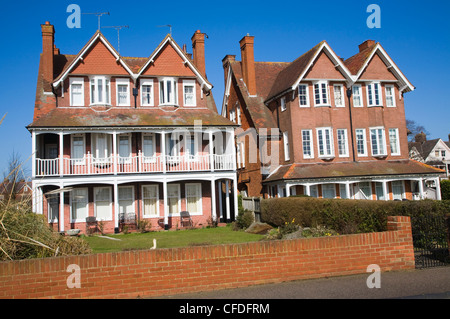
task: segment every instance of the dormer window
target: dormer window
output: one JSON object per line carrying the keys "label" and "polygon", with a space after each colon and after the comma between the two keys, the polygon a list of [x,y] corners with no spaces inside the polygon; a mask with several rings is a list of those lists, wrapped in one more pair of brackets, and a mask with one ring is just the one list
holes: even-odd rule
{"label": "dormer window", "polygon": [[178,105],[177,90],[177,82],[175,78],[163,78],[159,80],[160,88],[160,92],[159,99],[160,105]]}
{"label": "dormer window", "polygon": [[110,80],[108,77],[104,76],[95,76],[90,79],[91,104],[110,104]]}

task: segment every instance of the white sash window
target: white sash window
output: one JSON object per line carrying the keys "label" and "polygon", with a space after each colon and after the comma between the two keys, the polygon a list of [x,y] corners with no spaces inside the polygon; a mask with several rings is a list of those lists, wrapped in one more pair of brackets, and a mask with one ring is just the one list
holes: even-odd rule
{"label": "white sash window", "polygon": [[71,198],[71,222],[84,222],[86,217],[88,216],[88,188],[74,188],[70,194]]}
{"label": "white sash window", "polygon": [[191,184],[186,184],[185,190],[186,192],[186,205],[187,211],[191,214],[201,214],[202,212],[202,195],[201,191],[202,191],[200,183],[193,183]]}
{"label": "white sash window", "polygon": [[133,213],[135,212],[134,201],[134,187],[132,186],[120,186],[122,187],[118,187],[118,191],[119,213],[122,214],[122,213],[127,214]]}
{"label": "white sash window", "polygon": [[95,215],[98,220],[112,220],[112,208],[111,191],[111,187],[96,187],[94,190]]}
{"label": "white sash window", "polygon": [[143,208],[143,212],[144,218],[155,217],[159,216],[159,189],[158,185],[144,185],[142,186]]}
{"label": "white sash window", "polygon": [[171,184],[167,185],[167,199],[168,203],[169,215],[179,214],[181,210],[180,203],[180,185],[178,184]]}

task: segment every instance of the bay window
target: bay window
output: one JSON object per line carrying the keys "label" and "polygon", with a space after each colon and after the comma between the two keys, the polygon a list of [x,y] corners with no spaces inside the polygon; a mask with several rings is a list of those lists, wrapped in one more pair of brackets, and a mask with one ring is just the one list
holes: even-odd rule
{"label": "bay window", "polygon": [[177,84],[177,80],[174,78],[163,78],[159,80],[160,89],[159,102],[162,105],[178,105]]}
{"label": "bay window", "polygon": [[95,76],[90,78],[90,86],[91,98],[90,100],[91,104],[110,104],[110,80],[108,77],[104,76]]}

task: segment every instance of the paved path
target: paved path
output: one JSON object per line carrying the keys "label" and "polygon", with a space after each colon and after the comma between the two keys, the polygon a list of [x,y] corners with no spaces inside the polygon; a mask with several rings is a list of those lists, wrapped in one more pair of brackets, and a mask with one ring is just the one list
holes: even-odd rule
{"label": "paved path", "polygon": [[368,288],[366,282],[370,273],[358,275],[298,281],[264,285],[260,285],[242,288],[232,289],[159,297],[163,299],[397,299],[401,298],[408,299],[416,298],[421,299],[450,299],[450,266],[432,269],[401,271],[381,273],[381,288]]}

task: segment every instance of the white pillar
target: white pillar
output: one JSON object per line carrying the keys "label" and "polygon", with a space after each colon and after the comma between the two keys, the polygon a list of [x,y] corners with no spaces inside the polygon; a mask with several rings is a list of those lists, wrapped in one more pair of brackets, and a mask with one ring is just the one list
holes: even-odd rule
{"label": "white pillar", "polygon": [[60,195],[59,193],[60,198],[59,217],[59,230],[60,232],[64,232],[64,193],[62,190],[64,186],[63,185],[61,182],[60,187]]}
{"label": "white pillar", "polygon": [[222,181],[219,181],[218,185],[219,187],[218,186],[219,193],[218,191],[219,197],[219,218],[223,219],[223,209],[222,192]]}
{"label": "white pillar", "polygon": [[237,181],[237,177],[236,174],[233,178],[233,189],[234,203],[235,219],[235,221],[238,215],[238,194]]}
{"label": "white pillar", "polygon": [[217,219],[216,206],[216,195],[215,180],[211,180],[211,216],[213,221],[216,221]]}
{"label": "white pillar", "polygon": [[165,179],[163,182],[163,198],[164,216],[164,227],[167,231],[168,227],[168,209],[167,192],[167,182]]}
{"label": "white pillar", "polygon": [[117,163],[119,159],[119,157],[117,153],[117,132],[115,131],[113,131],[113,163],[114,175],[117,175]]}
{"label": "white pillar", "polygon": [[59,170],[60,170],[59,174],[61,178],[63,175],[63,169],[64,165],[63,154],[64,147],[63,138],[63,132],[60,132],[59,135]]}
{"label": "white pillar", "polygon": [[437,200],[441,200],[442,199],[441,196],[440,179],[438,176],[435,180],[436,188],[436,198]]}
{"label": "white pillar", "polygon": [[225,186],[226,204],[226,221],[229,222],[230,220],[230,207],[229,190],[229,179],[225,180]]}
{"label": "white pillar", "polygon": [[213,172],[214,170],[214,157],[213,152],[214,148],[213,143],[213,132],[211,130],[208,132],[209,138],[209,153],[210,171]]}
{"label": "white pillar", "polygon": [[166,132],[164,131],[162,131],[161,134],[161,153],[162,159],[163,173],[166,173],[166,150],[165,148],[166,144],[165,137]]}
{"label": "white pillar", "polygon": [[119,224],[119,212],[118,193],[118,185],[116,180],[115,179],[113,188],[114,204],[114,225],[117,230],[118,230]]}
{"label": "white pillar", "polygon": [[424,193],[423,184],[423,180],[421,177],[418,182],[419,186],[419,196],[421,200],[424,199]]}
{"label": "white pillar", "polygon": [[289,197],[290,195],[290,187],[291,185],[287,183],[286,182],[285,188],[286,186],[286,197]]}
{"label": "white pillar", "polygon": [[36,175],[36,135],[35,131],[32,131],[32,167],[32,177],[34,178]]}
{"label": "white pillar", "polygon": [[387,181],[383,181],[382,184],[384,195],[384,197],[385,201],[389,201],[390,199],[389,192],[387,184]]}
{"label": "white pillar", "polygon": [[350,187],[350,183],[348,182],[346,183],[345,184],[346,195],[347,199],[351,199]]}
{"label": "white pillar", "polygon": [[[230,133],[225,135],[227,136],[229,135],[230,143],[227,143],[226,154],[229,154],[231,147],[232,156],[233,154],[232,161],[233,165],[232,169],[235,170],[236,170],[236,152],[235,137],[234,133],[235,135],[234,129],[228,131]],[[242,150],[243,154],[245,154],[245,142],[244,144],[244,150]],[[244,165],[245,163],[245,157],[244,159]],[[230,145],[230,147],[227,146]]]}
{"label": "white pillar", "polygon": [[303,186],[305,187],[305,195],[311,196],[310,195],[310,185],[308,184]]}

